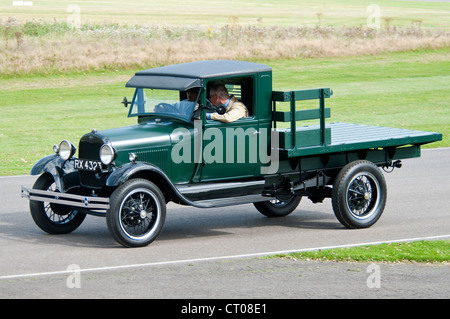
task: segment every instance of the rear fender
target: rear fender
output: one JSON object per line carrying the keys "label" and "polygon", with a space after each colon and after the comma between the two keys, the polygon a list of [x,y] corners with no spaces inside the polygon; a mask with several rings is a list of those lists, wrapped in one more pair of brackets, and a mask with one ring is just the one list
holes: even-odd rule
{"label": "rear fender", "polygon": [[75,184],[78,176],[78,171],[74,167],[74,161],[70,160],[66,161],[62,159],[57,155],[50,155],[43,158],[36,163],[34,165],[31,170],[30,175],[39,175],[43,173],[48,173],[52,175],[54,179],[57,188],[60,192],[64,192]]}

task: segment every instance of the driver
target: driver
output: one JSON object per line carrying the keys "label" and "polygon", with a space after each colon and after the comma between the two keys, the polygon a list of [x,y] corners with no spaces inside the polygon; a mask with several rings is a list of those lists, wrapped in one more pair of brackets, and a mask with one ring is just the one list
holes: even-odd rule
{"label": "driver", "polygon": [[[155,106],[155,112],[174,113],[172,114],[186,115],[191,113],[193,108],[198,109],[198,102],[195,101],[199,91],[199,88],[192,88],[188,90],[187,89],[186,94],[187,98],[172,104],[166,103],[161,103]],[[195,106],[193,105],[195,102]]]}
{"label": "driver", "polygon": [[226,112],[222,115],[217,113],[206,113],[207,119],[217,120],[222,122],[229,123],[248,116],[248,111],[244,104],[236,99],[234,96],[229,95],[225,85],[221,84],[214,84],[210,89],[209,99],[214,106],[216,107],[222,104],[226,108]]}

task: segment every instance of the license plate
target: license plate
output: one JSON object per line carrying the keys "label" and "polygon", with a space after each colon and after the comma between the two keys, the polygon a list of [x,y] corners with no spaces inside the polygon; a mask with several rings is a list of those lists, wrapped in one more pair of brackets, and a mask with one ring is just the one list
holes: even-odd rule
{"label": "license plate", "polygon": [[86,171],[96,171],[101,169],[102,168],[102,164],[101,161],[90,160],[80,159],[75,159],[74,164],[75,169]]}

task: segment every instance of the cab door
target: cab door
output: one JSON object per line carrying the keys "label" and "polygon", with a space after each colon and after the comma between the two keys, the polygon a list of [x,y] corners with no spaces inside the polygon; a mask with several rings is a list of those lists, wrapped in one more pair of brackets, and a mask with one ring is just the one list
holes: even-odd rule
{"label": "cab door", "polygon": [[258,134],[259,136],[259,122],[253,117],[243,118],[231,123],[222,123],[218,121],[207,120],[203,131],[202,160],[202,166],[201,180],[224,180],[238,178],[250,177],[254,176],[258,161],[259,151]]}

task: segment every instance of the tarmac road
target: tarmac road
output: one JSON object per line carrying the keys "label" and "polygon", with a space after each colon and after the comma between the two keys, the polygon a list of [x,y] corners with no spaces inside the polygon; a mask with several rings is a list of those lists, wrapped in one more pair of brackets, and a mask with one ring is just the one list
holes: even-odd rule
{"label": "tarmac road", "polygon": [[333,213],[330,199],[321,204],[313,204],[304,198],[296,211],[287,217],[276,219],[265,218],[251,205],[204,210],[169,204],[165,227],[157,240],[146,248],[126,249],[114,242],[108,231],[104,218],[89,216],[75,232],[67,235],[49,235],[41,231],[33,222],[28,210],[28,201],[20,198],[20,184],[32,186],[36,176],[0,177],[0,298],[253,298],[450,298],[450,265],[408,264],[378,264],[299,261],[259,258],[268,253],[315,249],[328,247],[425,238],[434,239],[450,239],[449,181],[450,177],[450,148],[442,149],[424,150],[420,159],[403,160],[403,167],[385,175],[388,187],[388,201],[384,214],[378,222],[369,229],[349,230],[340,225]]}

